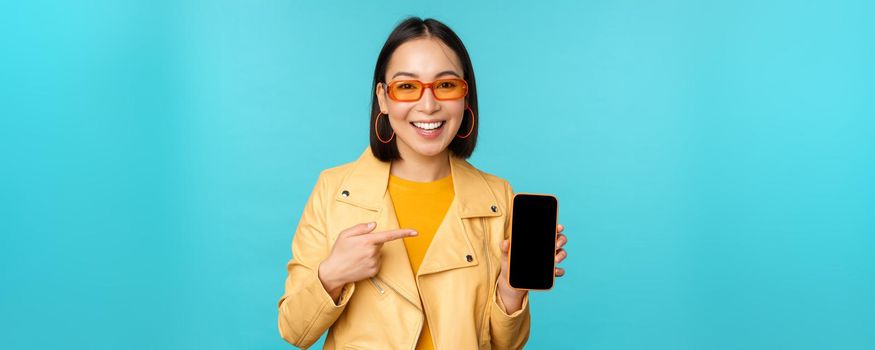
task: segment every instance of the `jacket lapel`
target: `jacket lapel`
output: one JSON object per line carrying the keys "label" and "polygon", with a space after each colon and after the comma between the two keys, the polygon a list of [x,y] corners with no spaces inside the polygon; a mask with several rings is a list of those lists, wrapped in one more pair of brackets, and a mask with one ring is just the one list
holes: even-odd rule
{"label": "jacket lapel", "polygon": [[[463,220],[471,218],[501,216],[503,208],[499,207],[495,195],[480,172],[465,160],[451,155],[450,163],[455,195],[452,202],[429,247],[418,272],[419,276],[462,267],[476,266],[480,259],[475,252],[472,236]],[[368,146],[355,163],[351,171],[343,180],[335,195],[335,199],[367,210],[366,216],[377,222],[375,232],[398,229],[399,227],[393,204],[387,188],[391,163],[381,161],[374,156]],[[422,308],[414,277],[403,240],[398,239],[384,244],[380,254],[383,259],[378,277],[418,308]]]}
{"label": "jacket lapel", "polygon": [[457,268],[476,266],[481,258],[476,253],[475,247],[479,243],[470,229],[475,220],[465,220],[481,217],[492,217],[502,215],[502,210],[499,206],[494,194],[482,174],[465,160],[451,155],[450,162],[455,195],[453,200],[428,249],[418,272],[419,276],[436,273]]}

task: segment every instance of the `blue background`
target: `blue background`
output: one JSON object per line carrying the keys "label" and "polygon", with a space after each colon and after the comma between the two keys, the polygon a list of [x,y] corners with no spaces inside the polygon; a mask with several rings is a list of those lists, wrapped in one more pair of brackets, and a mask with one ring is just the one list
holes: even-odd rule
{"label": "blue background", "polygon": [[560,218],[570,238],[567,274],[552,291],[532,294],[533,329],[528,348],[642,349],[875,349],[875,121],[875,30],[872,1],[588,1],[545,4],[465,1],[325,2],[215,1],[7,1],[0,3],[0,217],[2,275],[0,295],[0,347],[7,349],[286,349],[278,333],[276,303],[282,293],[292,234],[320,170],[356,159],[366,145],[373,64],[389,31],[408,14],[440,19],[457,31],[472,54],[480,97],[480,142],[470,162],[481,169],[508,179],[517,192],[555,193],[560,201]]}

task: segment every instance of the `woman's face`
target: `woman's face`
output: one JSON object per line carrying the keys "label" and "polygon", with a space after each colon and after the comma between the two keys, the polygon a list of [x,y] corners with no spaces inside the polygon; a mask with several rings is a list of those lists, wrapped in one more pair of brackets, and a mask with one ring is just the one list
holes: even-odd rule
{"label": "woman's face", "polygon": [[[388,119],[395,134],[397,144],[402,157],[412,151],[424,156],[434,156],[442,153],[453,140],[461,124],[466,104],[465,98],[453,100],[436,100],[430,88],[426,88],[419,100],[410,102],[401,102],[390,99],[381,83],[375,87],[381,111],[388,115]],[[464,78],[461,63],[454,51],[437,38],[419,38],[404,43],[397,48],[390,59],[384,81],[388,83],[398,80],[418,80],[429,84],[439,78]],[[437,130],[427,131],[415,125],[421,122],[438,122],[442,124]],[[380,136],[386,140],[392,134]],[[419,124],[427,128],[434,126]]]}

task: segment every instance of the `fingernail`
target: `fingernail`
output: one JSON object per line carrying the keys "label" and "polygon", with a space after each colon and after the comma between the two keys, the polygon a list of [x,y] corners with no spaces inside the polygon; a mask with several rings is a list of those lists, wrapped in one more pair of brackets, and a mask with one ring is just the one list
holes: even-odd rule
{"label": "fingernail", "polygon": [[418,235],[418,232],[416,231],[411,231],[410,234],[410,236],[414,236]]}
{"label": "fingernail", "polygon": [[366,226],[370,229],[375,227],[376,223],[375,222],[371,222]]}

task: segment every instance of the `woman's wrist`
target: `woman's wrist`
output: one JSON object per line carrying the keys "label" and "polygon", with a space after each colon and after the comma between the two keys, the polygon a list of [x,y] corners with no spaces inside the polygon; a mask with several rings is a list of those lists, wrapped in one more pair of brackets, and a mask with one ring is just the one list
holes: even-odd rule
{"label": "woman's wrist", "polygon": [[504,281],[499,281],[497,291],[499,294],[500,303],[504,309],[505,313],[510,314],[519,310],[522,306],[522,302],[528,291],[524,289],[517,289],[510,286]]}
{"label": "woman's wrist", "polygon": [[326,291],[336,303],[340,295],[340,293],[345,282],[339,280],[335,278],[330,268],[330,264],[326,264],[327,260],[322,263],[321,262],[318,268],[318,276],[321,283],[323,287]]}

